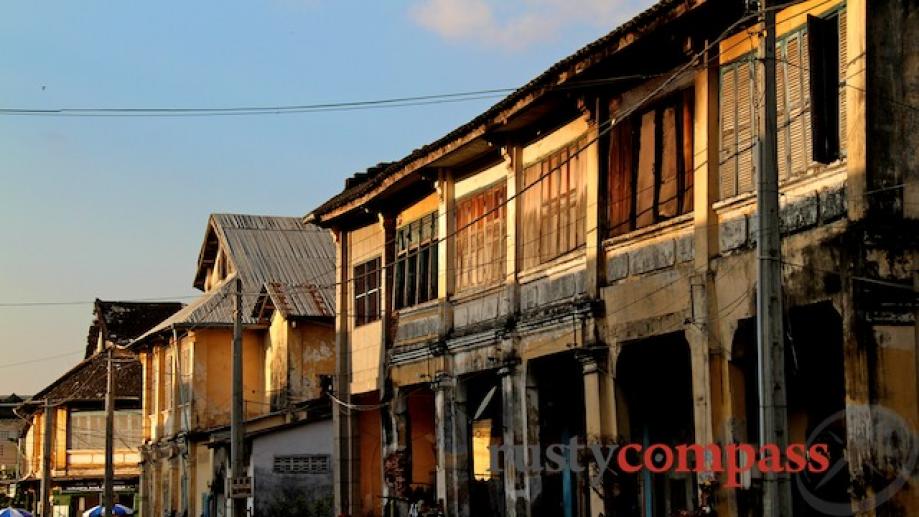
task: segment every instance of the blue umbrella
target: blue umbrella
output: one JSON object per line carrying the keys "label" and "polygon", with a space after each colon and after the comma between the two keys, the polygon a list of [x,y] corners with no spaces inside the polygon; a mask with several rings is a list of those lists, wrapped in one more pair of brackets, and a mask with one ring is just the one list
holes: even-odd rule
{"label": "blue umbrella", "polygon": [[[132,509],[119,504],[115,504],[112,509],[112,515],[121,516],[133,515],[135,513]],[[83,512],[83,517],[101,517],[105,515],[105,509],[100,505]],[[0,517],[4,517],[1,514]]]}
{"label": "blue umbrella", "polygon": [[23,509],[10,507],[0,510],[0,517],[32,517],[31,513]]}

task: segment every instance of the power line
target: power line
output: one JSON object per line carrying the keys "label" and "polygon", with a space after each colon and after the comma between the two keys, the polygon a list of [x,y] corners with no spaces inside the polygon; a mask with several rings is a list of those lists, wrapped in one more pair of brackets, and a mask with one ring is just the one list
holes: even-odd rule
{"label": "power line", "polygon": [[56,359],[60,358],[67,357],[80,353],[84,353],[86,350],[75,350],[67,352],[48,356],[46,356],[32,359],[13,363],[0,364],[0,368],[7,368],[20,366],[42,362],[47,360]]}
{"label": "power line", "polygon": [[[23,302],[6,302],[0,303],[0,307],[31,307],[54,306],[89,305],[96,304],[95,300],[73,300],[71,301],[45,301]],[[181,299],[195,299],[202,295],[181,295],[183,296],[165,297],[137,298],[119,301],[126,303],[143,302],[170,301]]]}
{"label": "power line", "polygon": [[[494,211],[505,206],[508,202],[569,163],[572,157],[578,155],[588,147],[597,141],[604,134],[608,132],[615,123],[627,117],[639,108],[662,87],[689,68],[698,58],[698,55],[679,71],[674,74],[660,87],[644,99],[640,101],[623,115],[619,115],[615,121],[611,120],[604,121],[601,125],[608,125],[597,136],[554,168],[548,171],[536,180],[505,200],[489,211],[471,221],[466,225],[447,236],[437,239],[437,241],[443,240],[457,234],[471,226]],[[348,103],[302,106],[288,106],[279,108],[301,109],[340,106],[361,105],[371,103],[379,103],[400,102],[405,100],[438,97],[439,96],[407,97],[374,101],[363,101]],[[79,304],[92,302],[25,302],[21,303],[0,303],[0,307],[16,307]],[[458,96],[492,92],[510,91],[506,89],[495,89],[471,92],[447,94],[441,94],[441,96]],[[726,33],[750,17],[748,16],[737,21],[718,38],[708,48],[724,39]],[[269,109],[267,108],[245,107],[223,109],[228,110],[236,110]],[[158,108],[127,108],[134,111],[160,110]],[[647,76],[623,76],[619,79],[632,79],[647,78]],[[198,110],[204,108],[176,108],[171,110],[181,111]],[[340,285],[340,281],[333,284],[325,286],[316,286],[329,288]],[[788,3],[781,6],[774,6],[770,9],[782,8]],[[334,273],[336,268],[325,273],[327,275]],[[378,272],[389,265],[379,267]],[[122,110],[126,108],[114,108],[111,110]],[[614,80],[618,78],[610,78],[606,80]],[[391,244],[392,241],[383,245]]]}
{"label": "power line", "polygon": [[294,105],[220,107],[214,108],[192,107],[184,108],[168,107],[60,108],[43,109],[39,108],[0,108],[0,115],[25,116],[115,117],[176,117],[242,115],[272,115],[294,113],[306,113],[336,111],[350,111],[355,110],[413,106],[486,99],[501,96],[514,90],[507,88],[498,88],[485,90],[368,100]]}

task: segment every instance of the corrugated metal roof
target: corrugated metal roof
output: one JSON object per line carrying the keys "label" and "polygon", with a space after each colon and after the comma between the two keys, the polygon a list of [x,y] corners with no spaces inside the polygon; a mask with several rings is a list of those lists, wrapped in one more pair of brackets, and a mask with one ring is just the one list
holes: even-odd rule
{"label": "corrugated metal roof", "polygon": [[[214,234],[225,251],[234,272],[219,284],[133,342],[138,344],[151,336],[172,327],[221,326],[233,324],[235,281],[237,277],[242,280],[243,302],[243,324],[254,324],[253,309],[259,298],[258,294],[269,284],[281,285],[292,305],[291,313],[296,315],[322,317],[331,315],[317,303],[312,302],[312,290],[318,290],[326,307],[334,307],[335,249],[329,232],[314,225],[304,223],[301,218],[234,214],[212,214],[205,239]],[[217,253],[213,249],[205,253]]]}
{"label": "corrugated metal roof", "polygon": [[326,286],[319,286],[310,283],[290,286],[275,282],[269,282],[264,285],[258,302],[253,309],[253,316],[257,317],[263,303],[267,303],[273,308],[279,311],[285,318],[298,317],[325,317],[330,318],[334,317],[334,290]]}

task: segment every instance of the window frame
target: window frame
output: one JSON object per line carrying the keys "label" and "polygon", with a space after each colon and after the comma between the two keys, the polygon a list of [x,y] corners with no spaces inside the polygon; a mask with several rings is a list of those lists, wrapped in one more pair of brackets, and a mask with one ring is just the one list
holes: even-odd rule
{"label": "window frame", "polygon": [[[454,286],[456,292],[479,288],[486,288],[503,282],[506,272],[507,204],[507,182],[502,179],[455,199],[453,214],[455,224],[454,249]],[[490,247],[486,251],[486,244]]]}
{"label": "window frame", "polygon": [[[438,212],[434,211],[403,225],[396,229],[395,246],[395,256],[393,264],[393,292],[392,301],[394,311],[431,301],[438,297],[438,226],[437,222]],[[408,277],[411,277],[413,286],[409,286]]]}
{"label": "window frame", "polygon": [[524,270],[541,265],[580,248],[586,244],[586,191],[588,162],[585,155],[588,145],[586,136],[582,135],[523,166],[523,188],[521,202],[521,244],[522,266]]}
{"label": "window frame", "polygon": [[[835,18],[839,84],[836,98],[835,129],[835,145],[831,144],[829,156],[822,156],[814,146],[814,100],[811,94],[809,31],[806,22],[782,33],[776,38],[777,164],[780,183],[806,175],[814,168],[828,165],[846,158],[846,131],[845,78],[847,54],[845,43],[847,18],[847,10],[843,4],[813,16],[828,21]],[[719,66],[718,96],[719,100],[719,126],[718,130],[720,151],[718,177],[718,199],[724,201],[741,195],[756,192],[756,163],[750,163],[750,180],[741,185],[741,154],[750,152],[749,160],[755,160],[755,148],[758,131],[758,114],[753,103],[753,92],[762,90],[762,73],[757,64],[756,51],[751,51]],[[734,110],[733,118],[735,127],[732,136],[735,144],[729,150],[725,146],[725,105],[724,94],[725,76],[745,64],[749,68],[746,79],[751,113],[750,144],[742,148],[736,127],[738,99],[737,75],[732,93]],[[723,170],[730,159],[736,163],[730,187],[725,187]],[[797,56],[791,59],[788,53],[792,43]],[[789,77],[797,77],[797,84],[791,86]],[[732,149],[731,155],[726,157],[724,153]],[[797,147],[802,148],[798,157]]]}
{"label": "window frame", "polygon": [[[354,319],[354,326],[358,327],[372,323],[381,319],[381,313],[382,309],[380,305],[382,281],[382,263],[381,256],[377,256],[353,265],[352,271],[353,275],[352,296]],[[376,310],[367,304],[371,301],[375,301]]]}
{"label": "window frame", "polygon": [[[609,136],[607,177],[608,181],[607,234],[611,237],[627,234],[645,227],[692,213],[694,209],[694,89],[689,87],[665,96],[644,109],[636,112],[617,122]],[[669,199],[661,199],[662,190],[672,184],[673,194]],[[649,139],[653,139],[653,149],[643,150],[643,143]],[[671,132],[666,132],[664,122],[672,118]],[[668,144],[672,144],[672,154],[663,152]],[[672,175],[664,176],[666,164],[671,171]],[[650,186],[642,187],[642,182],[650,181]],[[643,202],[649,206],[639,211]],[[650,189],[650,198],[645,194]],[[673,213],[665,212],[669,208]]]}

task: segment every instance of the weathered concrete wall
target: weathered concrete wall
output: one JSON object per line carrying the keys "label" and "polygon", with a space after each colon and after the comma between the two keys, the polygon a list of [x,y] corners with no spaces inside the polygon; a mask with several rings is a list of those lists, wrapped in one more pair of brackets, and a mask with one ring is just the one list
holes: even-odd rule
{"label": "weathered concrete wall", "polygon": [[[380,320],[367,324],[355,326],[353,299],[354,295],[353,282],[349,282],[349,295],[347,300],[349,317],[348,325],[351,360],[351,384],[350,389],[352,394],[366,393],[377,389],[382,342],[382,326]],[[349,278],[353,273],[353,267],[375,257],[382,257],[384,237],[382,225],[373,224],[348,233],[349,261],[347,273]]]}
{"label": "weathered concrete wall", "polygon": [[[193,404],[194,428],[205,429],[229,424],[230,419],[231,395],[231,384],[225,372],[231,371],[232,350],[232,331],[220,329],[202,329],[194,332],[194,399]],[[249,418],[269,412],[265,397],[264,340],[261,331],[246,330],[243,334],[243,357],[244,367],[243,390],[246,417]]]}
{"label": "weathered concrete wall", "polygon": [[869,207],[884,216],[904,215],[915,218],[919,215],[919,209],[909,198],[915,199],[919,192],[919,156],[916,152],[919,136],[916,108],[919,104],[919,7],[914,0],[880,0],[868,2],[867,34],[867,80],[871,93],[867,97],[867,129],[868,133],[867,152]]}
{"label": "weathered concrete wall", "polygon": [[506,290],[502,286],[453,301],[453,320],[454,328],[458,330],[486,322],[494,322],[510,314],[511,309]]}
{"label": "weathered concrete wall", "polygon": [[335,357],[334,328],[330,325],[318,323],[302,322],[295,327],[289,330],[290,378],[290,392],[295,400],[316,399],[321,397],[320,377],[333,375],[335,371]]}
{"label": "weathered concrete wall", "polygon": [[[526,370],[529,360],[575,351],[583,369],[588,437],[600,441],[627,436],[631,430],[627,404],[617,380],[616,359],[625,345],[671,333],[689,346],[693,438],[704,443],[747,440],[746,402],[756,392],[746,387],[739,345],[755,314],[757,274],[756,246],[759,227],[752,193],[718,200],[719,66],[756,49],[755,27],[726,39],[708,70],[698,70],[680,86],[695,85],[694,212],[611,239],[602,230],[607,191],[597,176],[604,157],[592,155],[588,206],[588,250],[525,271],[520,268],[516,198],[508,202],[507,268],[505,284],[478,292],[453,293],[448,279],[453,270],[450,242],[440,243],[440,302],[400,313],[393,350],[387,351],[390,387],[396,392],[417,383],[468,378],[506,368],[509,380],[502,381],[506,407],[505,437],[516,444],[534,441],[533,400],[528,399],[530,387],[513,369]],[[873,423],[859,409],[871,403],[892,408],[914,427],[918,422],[915,380],[917,357],[914,309],[865,279],[914,286],[916,264],[914,228],[890,217],[919,215],[917,142],[909,109],[891,109],[891,98],[919,106],[916,6],[913,0],[827,2],[807,0],[778,13],[779,35],[801,28],[808,15],[846,8],[848,58],[843,62],[846,80],[843,159],[828,165],[810,163],[805,172],[782,184],[781,221],[785,309],[831,305],[835,316],[815,323],[843,335],[844,370],[847,444],[857,474],[884,454],[869,448]],[[453,200],[504,178],[509,198],[518,191],[522,167],[577,137],[594,131],[591,107],[582,116],[552,131],[539,127],[515,140],[516,135],[495,137],[505,160],[474,173],[454,182],[450,166],[436,171],[441,231],[449,235]],[[361,436],[361,455],[384,455],[404,444],[405,412],[387,409],[383,423],[393,428],[384,436]],[[510,472],[506,481],[509,514],[522,516],[539,493],[537,481]],[[365,368],[373,369],[379,348],[367,355],[366,343],[376,343],[381,329],[349,329],[353,348],[366,356]],[[892,225],[882,228],[862,211],[874,188],[894,192],[875,205]],[[449,420],[448,396],[441,395],[437,431],[443,444],[456,437]],[[791,436],[797,440],[805,437],[817,416],[802,414],[800,405],[791,419]],[[742,495],[723,489],[718,492],[717,512],[737,515]],[[439,466],[438,494],[463,494],[456,475]],[[381,505],[366,502],[378,465],[361,462],[365,511]],[[916,513],[915,490],[904,490],[890,509],[906,514]],[[863,503],[879,478],[861,477],[851,486]],[[877,96],[870,94],[871,122],[865,132],[866,89],[880,82]],[[869,66],[869,80],[859,80],[866,46],[876,62]],[[605,511],[602,497],[590,493],[590,516]],[[648,82],[627,95],[632,100],[643,97],[654,86]],[[359,416],[379,429],[376,412]],[[866,11],[872,40],[864,45]],[[866,195],[864,161],[870,162]],[[457,501],[447,501],[449,508],[463,508]]]}
{"label": "weathered concrete wall", "polygon": [[274,456],[299,455],[325,455],[332,457],[332,422],[328,420],[302,425],[297,427],[276,432],[253,439],[251,449],[251,468],[254,486],[254,502],[255,515],[278,515],[282,514],[310,516],[330,516],[332,501],[332,474],[330,469],[327,473],[307,474],[282,474],[273,471]]}
{"label": "weathered concrete wall", "polygon": [[307,321],[293,322],[287,320],[278,312],[274,312],[264,341],[265,353],[264,365],[265,373],[265,399],[272,411],[276,411],[295,401],[315,399],[321,397],[320,376],[334,374],[335,365],[334,346],[334,329],[331,324]]}

